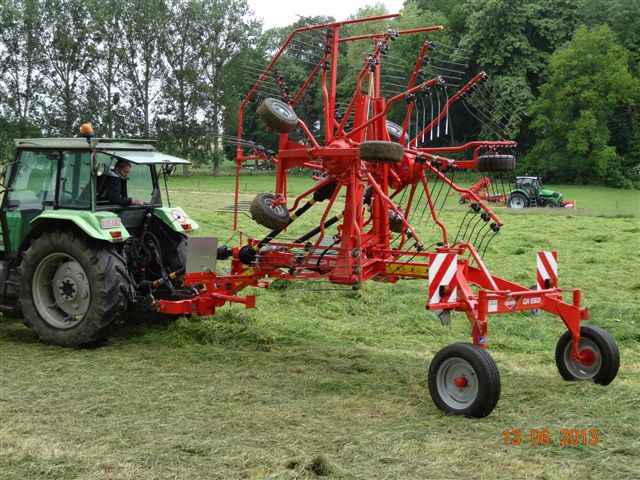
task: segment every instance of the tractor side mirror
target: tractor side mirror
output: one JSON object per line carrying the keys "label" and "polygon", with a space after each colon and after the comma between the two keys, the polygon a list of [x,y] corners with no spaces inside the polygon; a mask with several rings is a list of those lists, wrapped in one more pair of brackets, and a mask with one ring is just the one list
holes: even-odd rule
{"label": "tractor side mirror", "polygon": [[168,176],[172,176],[176,169],[176,165],[174,164],[168,164],[163,167],[163,171],[164,175]]}
{"label": "tractor side mirror", "polygon": [[106,165],[103,163],[96,163],[93,170],[94,174],[99,177],[103,175],[106,169]]}

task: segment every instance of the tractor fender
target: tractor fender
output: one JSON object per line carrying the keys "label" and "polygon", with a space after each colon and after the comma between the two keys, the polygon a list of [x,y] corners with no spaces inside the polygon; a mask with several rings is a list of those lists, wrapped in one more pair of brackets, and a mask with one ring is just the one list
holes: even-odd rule
{"label": "tractor fender", "polygon": [[[42,230],[42,227],[49,228],[49,225],[54,226],[63,222],[69,222],[73,224],[88,236],[95,239],[112,243],[121,243],[130,238],[130,234],[121,222],[118,216],[112,212],[96,212],[60,209],[58,210],[46,210],[36,217],[30,222],[32,226],[32,230],[27,239],[32,238],[34,234]],[[119,232],[119,234],[114,236],[115,232]]]}
{"label": "tractor fender", "polygon": [[154,216],[162,221],[174,231],[183,235],[189,236],[194,232],[198,230],[199,226],[196,221],[189,217],[185,211],[180,207],[177,206],[173,207],[163,207],[155,208],[153,211]]}
{"label": "tractor fender", "polygon": [[529,199],[531,197],[530,192],[529,192],[525,189],[517,188],[519,189],[514,189],[509,192],[509,195],[511,195],[515,193],[521,193],[527,197]]}

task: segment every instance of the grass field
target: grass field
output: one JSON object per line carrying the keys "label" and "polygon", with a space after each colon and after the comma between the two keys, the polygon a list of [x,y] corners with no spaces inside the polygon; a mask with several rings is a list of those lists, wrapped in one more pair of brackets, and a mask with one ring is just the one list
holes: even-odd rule
{"label": "grass field", "polygon": [[[615,337],[621,352],[621,370],[609,387],[562,381],[554,362],[555,343],[564,330],[561,320],[544,313],[539,317],[522,314],[491,317],[488,348],[501,370],[502,396],[492,415],[479,421],[444,414],[433,405],[426,387],[426,374],[431,357],[447,343],[470,340],[468,321],[458,314],[447,328],[426,310],[426,282],[408,281],[393,285],[367,282],[359,292],[323,284],[280,284],[278,288],[256,291],[257,309],[226,305],[214,317],[182,318],[170,325],[127,325],[103,348],[73,350],[39,344],[22,324],[0,317],[0,479],[291,479],[295,478],[428,479],[514,478],[531,479],[635,479],[640,471],[640,260],[640,197],[638,192],[574,186],[550,186],[578,202],[576,211],[537,209],[518,211],[496,209],[506,225],[489,247],[484,259],[493,273],[527,285],[535,283],[535,251],[557,249],[562,287],[583,289],[583,303],[590,307],[592,323],[604,327]],[[231,214],[218,211],[233,203],[233,178],[196,177],[171,179],[171,198],[200,222],[202,235],[217,235],[223,242],[233,237]],[[561,446],[562,429],[598,429],[598,445]],[[256,192],[273,190],[273,177],[243,177],[241,200],[250,200]],[[465,211],[451,195],[442,214],[454,232]],[[286,233],[288,238],[317,224],[318,214],[310,214]],[[549,429],[551,445],[533,445],[529,437],[533,429]],[[242,214],[239,226],[246,234],[260,236],[266,232]],[[522,445],[505,445],[504,430],[521,429]],[[308,178],[292,178],[289,187],[297,195],[310,186]],[[420,231],[427,240],[438,241],[438,232],[429,224]]]}

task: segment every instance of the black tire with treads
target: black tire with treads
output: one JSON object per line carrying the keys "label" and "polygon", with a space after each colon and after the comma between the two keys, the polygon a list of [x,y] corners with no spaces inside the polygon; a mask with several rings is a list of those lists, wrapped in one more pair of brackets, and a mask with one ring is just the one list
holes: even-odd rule
{"label": "black tire with treads", "polygon": [[291,219],[290,215],[287,209],[284,205],[279,205],[274,208],[273,206],[276,196],[270,193],[260,193],[252,201],[250,207],[251,218],[259,224],[272,230],[277,230],[284,229],[289,223]]}
{"label": "black tire with treads", "polygon": [[265,124],[268,127],[279,133],[285,134],[290,132],[296,128],[298,120],[297,116],[291,107],[286,103],[278,99],[272,98],[266,98],[261,104],[256,112]]}
{"label": "black tire with treads", "polygon": [[[30,246],[24,253],[18,271],[18,279],[20,290],[20,302],[24,316],[23,320],[38,336],[44,342],[67,347],[78,347],[91,346],[104,342],[124,318],[129,300],[129,291],[128,276],[124,259],[111,244],[96,241],[87,237],[75,234],[73,230],[63,231],[54,230],[46,233],[33,240]],[[72,328],[59,328],[40,314],[45,308],[54,309],[51,305],[37,304],[39,296],[34,294],[34,276],[38,267],[53,256],[74,260],[84,271],[90,290],[90,298],[88,308]],[[49,286],[35,286],[45,292]],[[51,290],[55,288],[51,280]]]}
{"label": "black tire with treads", "polygon": [[478,156],[476,166],[477,170],[485,172],[494,172],[515,170],[516,162],[514,155],[495,154],[497,155],[482,155]]}
{"label": "black tire with treads", "polygon": [[359,149],[359,153],[360,159],[373,163],[382,163],[393,164],[401,162],[404,156],[404,148],[399,144],[395,142],[383,141],[365,141],[360,144]]}
{"label": "black tire with treads", "polygon": [[557,368],[562,377],[567,381],[584,380],[590,380],[601,385],[607,385],[613,381],[619,369],[620,361],[620,356],[618,348],[612,336],[602,328],[591,325],[582,325],[580,331],[579,350],[586,349],[593,349],[594,361],[591,365],[583,364],[578,360],[571,359],[572,347],[572,336],[570,331],[566,331],[560,338],[557,344],[555,356]]}

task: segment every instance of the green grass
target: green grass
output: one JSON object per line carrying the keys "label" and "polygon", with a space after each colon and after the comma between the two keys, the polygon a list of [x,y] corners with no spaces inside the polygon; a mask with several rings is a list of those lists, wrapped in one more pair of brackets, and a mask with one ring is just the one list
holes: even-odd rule
{"label": "green grass", "polygon": [[[273,289],[245,291],[257,294],[257,309],[247,310],[238,305],[224,306],[212,317],[182,318],[170,325],[126,325],[104,347],[87,350],[72,350],[39,344],[24,326],[8,319],[0,318],[0,478],[105,479],[222,479],[363,478],[417,479],[434,478],[514,478],[535,479],[600,478],[633,479],[640,470],[640,329],[640,266],[638,260],[640,221],[638,208],[622,209],[621,205],[638,204],[638,193],[619,190],[553,186],[578,202],[576,211],[535,209],[519,212],[495,209],[506,225],[487,250],[486,261],[492,272],[529,286],[535,280],[535,251],[550,249],[558,250],[561,286],[583,289],[583,303],[590,308],[593,323],[607,329],[617,340],[623,360],[618,378],[608,387],[561,381],[553,357],[557,339],[565,329],[558,317],[519,314],[490,317],[489,350],[500,368],[503,394],[492,415],[480,421],[443,414],[433,405],[426,389],[426,374],[431,357],[446,344],[470,339],[468,321],[458,313],[446,329],[425,308],[426,282],[412,281],[393,285],[368,282],[358,292],[322,283],[284,283]],[[201,222],[201,234],[232,237],[232,214],[216,211],[233,203],[233,178],[179,177],[171,179],[172,200]],[[598,429],[601,441],[597,446],[559,446],[562,428]],[[241,200],[250,200],[257,191],[273,191],[273,176],[243,177]],[[451,195],[442,214],[451,230],[466,212]],[[284,235],[289,238],[317,224],[319,213],[309,212]],[[532,446],[528,436],[533,428],[551,430],[552,445]],[[521,428],[525,442],[519,446],[505,446],[503,430]],[[265,230],[241,214],[239,227],[247,235],[262,236]],[[297,195],[311,185],[309,178],[290,178],[290,186]],[[438,242],[438,232],[429,225],[419,230],[426,243]]]}

